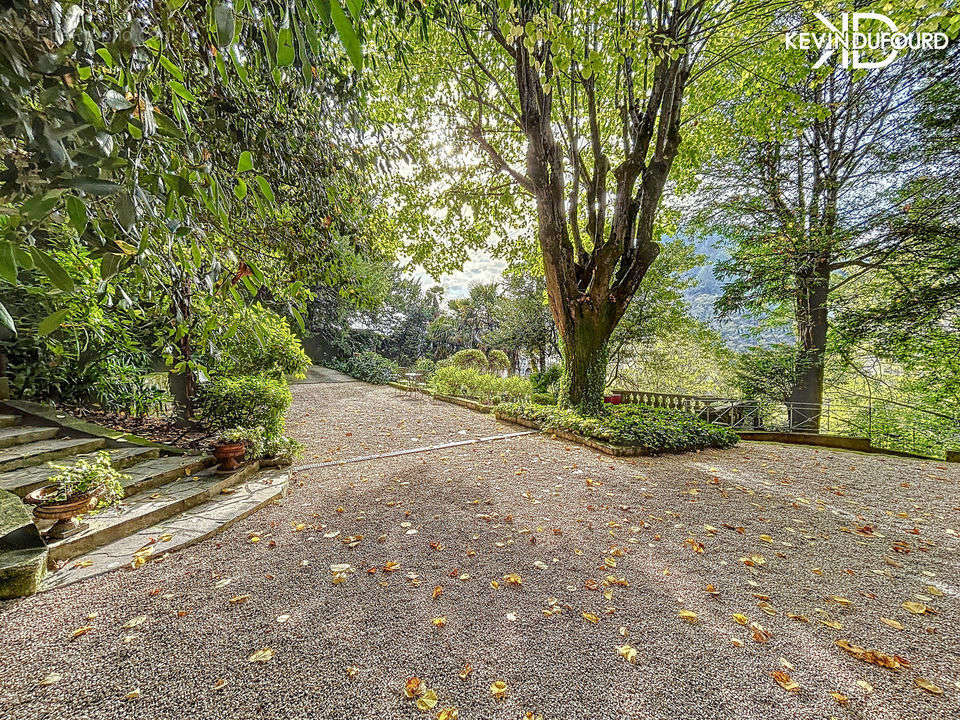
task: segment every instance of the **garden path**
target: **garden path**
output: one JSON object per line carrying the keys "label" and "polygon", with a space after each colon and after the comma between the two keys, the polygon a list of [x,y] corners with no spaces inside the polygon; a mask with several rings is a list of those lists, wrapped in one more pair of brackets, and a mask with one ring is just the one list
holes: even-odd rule
{"label": "garden path", "polygon": [[[232,526],[221,535],[156,562],[0,606],[0,716],[7,718],[208,718],[434,718],[442,708],[457,707],[460,718],[572,720],[627,718],[848,718],[945,720],[960,715],[960,537],[960,465],[795,446],[746,443],[733,449],[654,458],[613,458],[539,434],[298,472],[287,498]],[[516,429],[461,407],[362,383],[318,383],[295,386],[288,428],[309,447],[304,463],[319,462],[512,432]],[[414,675],[437,694],[438,704],[426,713],[402,693]],[[856,657],[835,644],[840,640],[888,654]],[[886,659],[903,667],[894,671],[866,661]]]}

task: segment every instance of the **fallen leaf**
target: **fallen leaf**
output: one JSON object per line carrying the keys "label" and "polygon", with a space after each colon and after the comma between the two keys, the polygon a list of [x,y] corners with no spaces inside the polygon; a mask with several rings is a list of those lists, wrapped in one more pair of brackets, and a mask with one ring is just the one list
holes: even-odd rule
{"label": "fallen leaf", "polygon": [[923,603],[915,601],[906,601],[902,603],[902,607],[912,613],[915,614],[934,613],[935,611],[931,608]]}
{"label": "fallen leaf", "polygon": [[800,691],[800,686],[792,679],[790,675],[785,672],[777,670],[771,673],[776,682],[786,691],[797,693]]}
{"label": "fallen leaf", "polygon": [[733,614],[733,618],[739,625],[747,625],[749,622],[749,618],[745,615],[739,613]]}
{"label": "fallen leaf", "polygon": [[437,585],[434,589],[432,593],[432,598],[435,600],[441,596],[444,590],[444,587]]}
{"label": "fallen leaf", "polygon": [[93,630],[93,626],[81,626],[73,631],[71,634],[71,639],[75,639],[88,633]]}
{"label": "fallen leaf", "polygon": [[846,707],[849,703],[849,698],[846,696],[838,692],[831,692],[830,694],[839,705]]}
{"label": "fallen leaf", "polygon": [[50,673],[37,683],[40,686],[48,686],[53,685],[59,682],[63,677],[58,673]]}
{"label": "fallen leaf", "polygon": [[356,666],[348,666],[345,668],[345,672],[348,678],[354,678],[358,673],[360,669]]}
{"label": "fallen leaf", "polygon": [[890,655],[876,650],[869,650],[853,644],[846,640],[841,639],[834,641],[836,645],[849,654],[863,661],[893,670],[899,670],[900,668],[909,666],[909,662],[905,659],[899,656]]}
{"label": "fallen leaf", "polygon": [[435,689],[426,689],[417,700],[416,703],[418,709],[425,712],[430,710],[437,705],[438,699]]}
{"label": "fallen leaf", "polygon": [[437,720],[458,720],[459,716],[459,712],[457,708],[453,707],[441,709],[437,715]]}
{"label": "fallen leaf", "polygon": [[250,594],[243,594],[241,595],[235,596],[229,599],[229,602],[233,604],[240,604],[244,603],[251,597]]}
{"label": "fallen leaf", "polygon": [[597,615],[583,611],[582,616],[585,620],[593,624],[599,623],[599,618]]}
{"label": "fallen leaf", "polygon": [[124,697],[127,700],[133,700],[141,698],[141,691],[138,689],[134,689],[126,694]]}
{"label": "fallen leaf", "polygon": [[473,667],[471,664],[467,663],[459,674],[459,676],[462,680],[466,680],[469,675],[473,672]]}
{"label": "fallen leaf", "polygon": [[121,626],[125,629],[130,629],[138,626],[144,623],[147,619],[147,615],[140,615],[129,619]]}
{"label": "fallen leaf", "polygon": [[422,680],[418,677],[410,677],[406,682],[404,690],[405,697],[412,698],[419,696],[423,691]]}
{"label": "fallen leaf", "polygon": [[506,695],[507,689],[506,683],[502,680],[498,680],[493,682],[490,686],[490,692],[493,697],[498,698],[502,698]]}
{"label": "fallen leaf", "polygon": [[898,621],[893,619],[884,617],[879,617],[880,621],[889,626],[894,628],[898,630],[903,630],[904,626]]}
{"label": "fallen leaf", "polygon": [[691,624],[696,624],[698,621],[698,616],[694,612],[687,610],[681,610],[678,614],[679,618]]}
{"label": "fallen leaf", "polygon": [[446,625],[446,616],[437,616],[439,617],[434,617],[431,621],[434,626],[440,628]]}
{"label": "fallen leaf", "polygon": [[226,679],[221,677],[217,679],[211,687],[212,690],[219,690],[226,686],[227,682]]}
{"label": "fallen leaf", "polygon": [[254,663],[252,662],[265,663],[272,659],[274,655],[273,649],[269,648],[265,648],[252,653],[248,658],[248,662]]}
{"label": "fallen leaf", "polygon": [[632,664],[636,664],[638,651],[628,644],[626,644],[617,647],[617,654]]}
{"label": "fallen leaf", "polygon": [[913,680],[915,684],[922,689],[932,694],[940,695],[943,694],[943,689],[931,682],[921,677],[918,677]]}

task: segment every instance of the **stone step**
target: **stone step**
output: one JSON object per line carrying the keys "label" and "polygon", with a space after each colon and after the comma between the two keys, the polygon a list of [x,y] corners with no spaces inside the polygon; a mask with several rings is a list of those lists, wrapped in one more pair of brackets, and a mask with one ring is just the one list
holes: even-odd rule
{"label": "stone step", "polygon": [[178,478],[188,475],[197,473],[215,464],[216,460],[211,455],[183,455],[160,457],[143,462],[126,469],[124,473],[131,477],[123,482],[125,496],[129,497],[158,487]]}
{"label": "stone step", "polygon": [[59,427],[27,426],[10,426],[0,428],[0,448],[7,448],[52,438],[58,433]]}
{"label": "stone step", "polygon": [[18,415],[6,414],[0,414],[0,427],[9,427],[18,425],[22,422],[22,417]]}
{"label": "stone step", "polygon": [[26,596],[33,594],[39,589],[41,581],[47,570],[48,552],[46,548],[27,548],[0,552],[0,599],[8,599]]}
{"label": "stone step", "polygon": [[[0,489],[5,489],[21,497],[46,484],[49,478],[59,472],[44,465],[28,467],[0,474]],[[155,448],[145,447],[128,448],[107,450],[111,458],[111,463],[115,468],[124,469],[146,460],[151,460],[159,457],[159,450]],[[92,459],[96,454],[88,453],[67,459],[61,464],[72,465],[77,459]]]}
{"label": "stone step", "polygon": [[245,480],[257,472],[258,464],[252,463],[227,476],[208,470],[176,480],[153,490],[145,490],[129,497],[119,506],[85,515],[81,520],[89,526],[82,531],[48,545],[51,563],[56,563],[71,559],[141,530],[192,508],[220,494],[222,490]]}
{"label": "stone step", "polygon": [[134,567],[136,558],[155,560],[208,538],[286,494],[289,470],[270,469],[215,496],[207,502],[87,553],[75,557],[60,569],[47,575],[39,590],[43,591],[77,582],[116,569]]}
{"label": "stone step", "polygon": [[97,450],[105,445],[105,440],[101,438],[57,438],[20,445],[8,448],[0,449],[0,472],[39,465],[51,460],[55,460],[71,455]]}

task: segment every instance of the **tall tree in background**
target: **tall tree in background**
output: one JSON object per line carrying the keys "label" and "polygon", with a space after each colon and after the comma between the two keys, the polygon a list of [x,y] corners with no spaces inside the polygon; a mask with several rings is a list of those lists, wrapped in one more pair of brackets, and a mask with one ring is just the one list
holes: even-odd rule
{"label": "tall tree in background", "polygon": [[561,338],[564,372],[561,403],[591,414],[602,409],[608,340],[659,252],[657,218],[661,198],[680,148],[684,105],[694,84],[765,32],[780,2],[714,2],[691,0],[625,3],[618,0],[583,2],[498,1],[444,2],[447,28],[457,51],[451,77],[456,78],[461,114],[478,146],[494,164],[534,198],[549,303]]}
{"label": "tall tree in background", "polygon": [[899,149],[911,132],[909,103],[927,82],[916,63],[904,59],[881,70],[860,73],[829,65],[811,72],[809,58],[802,54],[777,75],[755,79],[744,105],[749,106],[767,93],[775,93],[783,104],[782,113],[770,114],[737,144],[736,151],[718,160],[708,171],[698,215],[704,227],[730,239],[733,246],[730,259],[719,265],[719,275],[728,281],[717,307],[723,311],[766,310],[781,304],[792,306],[797,345],[794,376],[796,380],[789,399],[793,404],[793,425],[818,430],[831,313],[841,305],[843,294],[911,252],[922,254],[931,246],[916,234],[895,231],[904,213],[902,197],[896,190],[900,175],[914,165]]}

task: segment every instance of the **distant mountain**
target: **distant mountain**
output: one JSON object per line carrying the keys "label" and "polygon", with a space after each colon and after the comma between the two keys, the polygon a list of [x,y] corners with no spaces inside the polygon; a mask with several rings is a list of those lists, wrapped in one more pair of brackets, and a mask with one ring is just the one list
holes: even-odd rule
{"label": "distant mountain", "polygon": [[687,276],[695,280],[696,284],[685,291],[684,296],[690,306],[691,315],[717,330],[731,349],[740,350],[755,345],[765,345],[777,342],[791,342],[791,335],[788,329],[767,329],[759,330],[757,318],[749,314],[740,314],[719,319],[715,310],[715,303],[722,293],[722,285],[715,275],[715,268],[718,263],[730,257],[720,238],[712,235],[688,240],[695,248],[697,253],[706,257],[705,264],[689,272]]}

